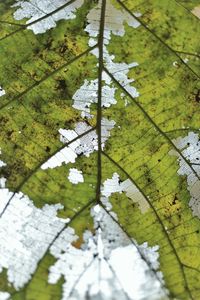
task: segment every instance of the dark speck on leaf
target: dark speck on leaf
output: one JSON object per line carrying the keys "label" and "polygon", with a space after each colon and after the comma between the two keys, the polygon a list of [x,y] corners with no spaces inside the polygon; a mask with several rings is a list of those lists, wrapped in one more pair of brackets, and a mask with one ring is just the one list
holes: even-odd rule
{"label": "dark speck on leaf", "polygon": [[195,101],[199,103],[200,101],[200,91],[199,89],[195,97]]}
{"label": "dark speck on leaf", "polygon": [[177,196],[175,194],[175,196],[172,202],[172,205],[175,205],[176,204],[176,200],[178,200]]}
{"label": "dark speck on leaf", "polygon": [[47,150],[45,151],[49,153],[51,149],[50,148],[48,145],[45,150]]}
{"label": "dark speck on leaf", "polygon": [[57,81],[59,82],[58,88],[64,90],[67,88],[65,80],[61,80]]}
{"label": "dark speck on leaf", "polygon": [[67,45],[65,44],[61,46],[60,51],[61,54],[65,53],[67,49]]}
{"label": "dark speck on leaf", "polygon": [[13,131],[12,129],[11,131],[9,131],[7,132],[7,136],[10,137],[12,135]]}

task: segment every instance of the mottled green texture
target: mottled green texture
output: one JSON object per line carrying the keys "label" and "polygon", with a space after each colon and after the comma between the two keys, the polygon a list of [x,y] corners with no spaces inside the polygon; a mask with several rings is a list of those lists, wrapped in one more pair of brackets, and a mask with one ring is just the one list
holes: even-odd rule
{"label": "mottled green texture", "polygon": [[129,0],[122,0],[121,2],[126,6],[129,11],[133,13],[138,11],[142,13],[142,15],[140,19],[151,33],[152,35],[156,36],[167,46],[168,46],[183,59],[187,58],[189,59],[188,64],[195,72],[199,73],[199,56],[200,46],[199,39],[194,37],[194,34],[197,38],[200,34],[199,19],[191,13],[192,9],[200,3],[197,1],[181,1],[169,0],[161,1],[157,0],[153,1],[146,1],[144,4],[144,1],[140,0],[133,1]]}
{"label": "mottled green texture", "polygon": [[[190,11],[197,5],[199,1],[148,0],[150,1],[112,0],[113,5],[120,9],[124,5],[130,14],[139,12],[143,15],[139,19],[142,23],[136,30],[125,24],[125,35],[121,37],[112,35],[108,49],[110,54],[115,54],[115,62],[129,63],[136,61],[139,65],[129,71],[129,77],[135,79],[133,84],[141,95],[133,99],[113,77],[113,86],[117,88],[116,96],[117,104],[102,111],[103,116],[115,121],[116,125],[101,155],[102,163],[102,179],[101,184],[115,172],[119,172],[121,180],[130,179],[136,184],[150,204],[150,208],[145,214],[141,214],[139,207],[123,194],[112,194],[111,200],[114,209],[125,232],[139,243],[147,241],[150,246],[159,245],[161,269],[166,285],[170,292],[170,298],[200,300],[199,282],[200,278],[200,220],[193,216],[188,204],[190,198],[186,178],[177,174],[178,167],[177,158],[168,154],[174,147],[171,140],[179,136],[185,136],[189,131],[198,132],[200,127],[199,86],[199,40],[200,32],[199,21]],[[12,17],[13,11],[10,6],[14,1],[4,1],[0,6],[0,84],[6,91],[6,95],[0,98],[0,145],[2,152],[1,159],[8,164],[1,169],[0,175],[7,178],[10,191],[21,191],[30,197],[38,208],[46,204],[62,203],[65,208],[59,212],[58,216],[74,218],[71,225],[80,237],[75,246],[80,247],[84,230],[93,226],[90,214],[90,202],[96,203],[98,186],[97,175],[99,171],[97,152],[93,153],[89,158],[81,156],[77,159],[76,164],[69,164],[56,169],[41,170],[40,166],[64,146],[59,140],[58,128],[73,129],[77,121],[83,121],[80,112],[72,107],[72,96],[83,83],[85,78],[89,80],[98,78],[97,58],[89,52],[88,42],[89,36],[84,30],[86,23],[86,16],[95,1],[86,1],[78,11],[74,20],[57,22],[57,27],[39,35],[34,35],[32,31],[18,25],[9,25],[1,21],[17,23]],[[54,260],[48,252],[39,265],[32,279],[25,287],[23,291],[16,291],[6,283],[6,270],[0,274],[0,290],[8,290],[12,295],[12,300],[60,300],[62,280],[56,286],[47,284],[48,269]],[[76,167],[83,171],[85,182],[78,185],[72,185],[67,179],[70,167]],[[90,122],[91,126],[96,127],[97,105],[92,105],[92,112],[95,117]],[[190,59],[186,64],[185,58]],[[126,94],[123,99],[121,93]],[[127,99],[128,105],[124,106]]]}

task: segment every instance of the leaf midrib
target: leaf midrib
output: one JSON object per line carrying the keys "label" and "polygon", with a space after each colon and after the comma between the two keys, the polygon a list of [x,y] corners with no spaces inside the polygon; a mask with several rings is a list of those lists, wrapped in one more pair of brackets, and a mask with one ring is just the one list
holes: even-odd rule
{"label": "leaf midrib", "polygon": [[[193,299],[188,286],[184,270],[184,263],[183,265],[172,243],[168,234],[165,229],[163,224],[153,205],[152,204],[150,205],[160,223],[165,233],[169,243],[173,249],[173,253],[175,253],[180,264],[180,267],[183,273],[183,277],[185,281],[188,291],[190,295],[191,299]],[[98,115],[99,113],[97,124],[98,133],[100,132],[98,135],[98,141],[100,140],[101,141],[101,129],[99,132],[99,126],[101,119],[101,97],[102,83],[100,79],[102,79],[103,61],[103,55],[100,61],[102,65],[99,72],[99,80],[98,101]],[[117,0],[135,19],[139,21],[141,25],[142,25],[149,31],[158,39],[179,58],[184,65],[192,71],[192,73],[196,75],[199,78],[197,74],[187,65],[173,49],[166,44],[154,33],[138,18],[133,15],[124,5],[120,0]],[[24,29],[27,27],[32,25],[52,15],[66,6],[76,1],[72,0],[66,4],[56,10],[37,20],[24,26],[25,28],[20,28],[20,30],[15,31],[17,32]],[[142,107],[140,107],[143,112],[146,115],[149,120],[160,132],[168,141],[171,145],[175,146],[169,138],[161,130],[153,121],[150,117],[144,110]],[[137,187],[140,190],[136,183],[125,170],[121,167],[106,154],[106,156],[114,162],[128,177]],[[72,219],[70,223],[83,211],[90,205],[94,203],[94,200],[90,202],[77,213]],[[99,143],[100,147],[99,146],[98,156],[105,155],[105,154],[101,149],[101,143]],[[141,192],[148,202],[150,204],[149,199],[144,194],[142,190]],[[98,180],[98,186],[102,185],[101,184],[101,177],[99,177]],[[61,231],[56,238],[52,242],[51,246],[52,245],[61,233]],[[99,43],[99,49],[102,47],[102,43],[103,42]],[[101,26],[100,30],[104,33],[104,30],[101,29],[105,26]],[[86,51],[90,51],[97,46],[95,46],[88,50]],[[188,162],[183,155],[182,157],[188,164]],[[119,82],[118,82],[114,79],[120,86],[123,89]],[[135,101],[134,101],[137,106],[139,104]],[[129,95],[133,100],[134,98],[130,95]],[[194,171],[192,167],[190,165],[190,168]],[[123,228],[123,231],[127,234],[125,230]],[[66,148],[67,145],[62,146]],[[77,139],[81,137],[79,136],[78,135]],[[64,230],[69,224],[63,229],[64,232]],[[104,3],[107,0],[103,0]],[[90,129],[94,131],[94,128]],[[70,142],[71,144],[74,140]],[[125,89],[126,93],[128,92]],[[42,260],[45,257],[43,256]],[[13,35],[15,32],[11,34]],[[104,70],[108,72],[106,69]],[[61,150],[57,150],[57,152],[59,151]],[[98,160],[100,159],[102,158],[98,158]],[[101,163],[100,161],[100,165],[101,167]],[[182,155],[182,153],[179,154]],[[31,174],[30,177],[32,176]],[[117,223],[119,226],[118,222]],[[50,246],[48,249],[49,250]],[[100,46],[101,43],[101,47]]]}
{"label": "leaf midrib", "polygon": [[106,0],[102,0],[101,10],[101,14],[99,27],[98,46],[98,76],[98,92],[97,113],[97,122],[96,127],[97,125],[98,146],[97,169],[98,168],[97,176],[96,197],[96,202],[98,203],[100,202],[101,192],[102,172],[102,163],[101,159],[102,145],[102,140],[101,135],[102,135],[101,131],[102,115],[102,78],[104,59],[104,55],[103,51],[104,45],[104,32],[105,22],[106,4]]}

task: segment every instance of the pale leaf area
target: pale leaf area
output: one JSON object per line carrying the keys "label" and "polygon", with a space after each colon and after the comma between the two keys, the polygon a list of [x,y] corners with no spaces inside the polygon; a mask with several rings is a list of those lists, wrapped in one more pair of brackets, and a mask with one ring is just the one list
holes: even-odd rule
{"label": "pale leaf area", "polygon": [[[12,6],[18,8],[13,15],[16,20],[21,20],[25,18],[28,18],[27,24],[31,23],[38,19],[43,17],[66,4],[71,0],[60,0],[56,1],[50,0],[31,0],[29,1],[16,1],[18,2]],[[66,20],[74,19],[76,17],[75,13],[77,9],[83,5],[84,1],[82,0],[78,0],[73,3],[67,6],[67,5],[56,13],[32,25],[28,26],[28,29],[32,29],[35,34],[39,34],[44,33],[48,30],[55,27],[57,22],[58,21],[63,19]]]}
{"label": "pale leaf area", "polygon": [[75,168],[70,168],[69,172],[69,176],[68,177],[69,181],[73,184],[83,183],[84,182],[84,178],[82,174],[82,171],[79,170]]}
{"label": "pale leaf area", "polygon": [[200,19],[200,6],[196,6],[198,7],[195,7],[192,11],[193,14]]}
{"label": "pale leaf area", "polygon": [[0,86],[0,97],[4,96],[6,94],[4,89]]}
{"label": "pale leaf area", "polygon": [[106,197],[113,195],[111,194],[120,192],[118,193],[124,192],[128,198],[130,198],[134,203],[138,203],[140,209],[142,213],[144,213],[149,209],[149,205],[147,201],[140,191],[138,189],[131,181],[132,180],[128,179],[122,182],[120,182],[120,178],[118,174],[116,173],[114,173],[112,179],[108,179],[104,182],[102,190],[102,195]]}
{"label": "pale leaf area", "polygon": [[6,292],[1,292],[0,290],[0,300],[9,300],[10,298],[10,294]]}
{"label": "pale leaf area", "polygon": [[[91,153],[98,150],[98,140],[97,133],[94,131],[86,132],[92,129],[92,127],[83,122],[78,122],[74,130],[63,129],[59,129],[60,136],[60,140],[63,144],[68,143],[74,139],[76,139],[76,141],[70,143],[70,145],[65,147],[56,154],[51,157],[48,161],[44,163],[41,167],[44,170],[50,168],[60,167],[63,163],[66,164],[70,163],[75,163],[76,159],[79,155],[83,155],[89,157]],[[110,132],[114,127],[116,123],[112,120],[108,120],[104,117],[101,122],[102,128],[102,149],[104,148],[107,140],[110,136]],[[84,133],[86,134],[83,137],[77,138]]]}
{"label": "pale leaf area", "polygon": [[[178,171],[178,174],[182,176],[186,175],[187,177],[188,190],[191,196],[191,198],[189,202],[189,206],[191,207],[193,215],[196,216],[200,217],[200,182],[196,175],[192,172],[190,167],[188,165],[183,159],[177,152],[173,150],[174,151],[170,151],[170,155],[174,155],[178,156],[178,160],[180,167]],[[189,161],[199,177],[200,175],[200,146],[199,135],[192,132],[188,132],[190,133],[186,136],[177,138],[177,139],[173,141],[176,146],[187,159]]]}
{"label": "pale leaf area", "polygon": [[[95,230],[95,235],[88,231],[84,232],[84,243],[81,249],[77,249],[70,244],[77,239],[72,228],[66,229],[51,248],[51,254],[57,258],[57,262],[50,268],[49,283],[56,284],[63,274],[66,280],[63,286],[63,300],[72,299],[84,299],[88,296],[94,299],[102,298],[103,299],[120,299],[126,299],[128,294],[129,299],[139,300],[152,298],[156,300],[166,296],[167,292],[163,287],[163,283],[162,274],[157,271],[159,267],[158,256],[158,247],[148,247],[147,242],[139,246],[128,238],[115,221],[98,205],[91,209],[91,214],[94,219]],[[145,256],[145,261],[141,256]]]}
{"label": "pale leaf area", "polygon": [[4,268],[7,269],[7,273],[8,281],[13,284],[13,285],[17,291],[24,286],[30,279],[36,268],[39,261],[45,253],[49,245],[57,234],[68,220],[57,218],[57,211],[63,208],[61,204],[53,205],[44,205],[42,209],[36,208],[31,200],[27,196],[22,193],[14,193],[5,187],[6,180],[1,177],[0,200],[0,214],[4,209],[9,201],[12,197],[12,201],[0,219],[0,238],[1,242],[0,247],[0,272],[2,272]]}

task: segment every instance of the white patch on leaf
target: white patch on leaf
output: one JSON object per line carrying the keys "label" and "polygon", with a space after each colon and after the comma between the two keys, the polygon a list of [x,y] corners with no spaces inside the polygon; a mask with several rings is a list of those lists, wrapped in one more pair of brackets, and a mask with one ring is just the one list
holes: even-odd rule
{"label": "white patch on leaf", "polygon": [[200,19],[200,5],[198,6],[197,6],[191,11],[194,15]]}
{"label": "white patch on leaf", "polygon": [[121,193],[122,192],[122,188],[119,182],[119,178],[120,178],[118,174],[116,173],[114,173],[111,179],[107,179],[103,184],[103,187],[101,192],[103,196],[108,197],[112,195],[114,193],[119,193],[117,192]]}
{"label": "white patch on leaf", "polygon": [[127,197],[131,199],[134,203],[138,203],[140,209],[142,213],[145,213],[149,208],[149,204],[143,195],[139,190],[132,182],[130,179],[128,179],[121,183],[121,185],[122,191],[125,192]]}
{"label": "white patch on leaf", "polygon": [[4,89],[0,86],[0,97],[4,96],[6,94]]}
{"label": "white patch on leaf", "polygon": [[[117,275],[119,280],[122,284],[123,288],[127,293],[130,298],[135,300],[144,299],[150,299],[159,300],[166,296],[161,286],[160,281],[155,279],[152,275],[147,275],[149,270],[145,263],[141,258],[136,247],[131,246],[133,245],[129,245],[125,247],[120,247],[114,250],[113,251],[110,259],[110,263],[113,269]],[[157,266],[159,264],[157,260],[159,256],[157,251],[159,247],[154,247],[150,248],[146,243],[138,247],[145,251],[146,255],[152,258],[153,262],[156,262]],[[161,273],[156,275],[162,279]]]}
{"label": "white patch on leaf", "polygon": [[14,13],[14,17],[16,20],[29,19],[26,23],[27,24],[31,23],[41,18],[46,16],[46,15],[51,13],[53,14],[49,16],[27,27],[27,28],[32,30],[35,34],[39,34],[44,33],[48,30],[52,28],[56,27],[56,23],[60,20],[70,20],[75,18],[76,10],[82,6],[85,0],[77,0],[60,10],[55,13],[52,12],[58,9],[69,2],[71,0],[56,0],[58,1],[50,0],[30,0],[28,1],[16,1],[18,2],[11,7],[19,7]]}
{"label": "white patch on leaf", "polygon": [[[95,259],[93,263],[87,267],[87,271],[83,275],[80,281],[79,281],[73,294],[69,299],[72,300],[82,299],[86,299],[86,295],[89,295],[90,299],[116,299],[114,295],[117,295],[117,299],[124,300],[128,300],[119,282],[116,278],[111,270],[105,260],[99,260]],[[99,272],[96,271],[99,269]],[[101,278],[99,281],[99,277]]]}
{"label": "white patch on leaf", "polygon": [[[83,236],[84,242],[79,250],[71,244],[79,239],[72,227],[63,228],[69,221],[69,219],[62,219],[57,217],[57,211],[63,208],[61,204],[53,205],[46,205],[41,209],[35,207],[33,203],[27,196],[20,192],[15,194],[5,187],[5,179],[2,178],[0,193],[0,211],[1,213],[12,196],[12,200],[0,220],[0,273],[5,268],[7,271],[8,281],[18,290],[23,287],[30,280],[36,269],[39,262],[45,254],[50,245],[50,253],[56,258],[56,262],[50,267],[48,281],[52,284],[56,284],[63,275],[66,281],[63,285],[63,300],[71,299],[84,299],[88,295],[94,299],[100,295],[107,299],[113,299],[113,295],[117,295],[121,299],[126,299],[126,293],[132,299],[142,300],[144,296],[149,297],[153,294],[154,299],[158,299],[166,293],[163,284],[162,274],[158,270],[159,266],[158,257],[158,246],[152,247],[148,247],[147,243],[138,246],[136,242],[130,240],[115,221],[117,217],[115,213],[111,211],[109,215],[101,206],[97,205],[91,209],[91,215],[94,221],[94,227],[95,233],[86,230]],[[121,262],[122,256],[126,267],[126,271],[124,274]],[[107,197],[105,203],[112,208]],[[134,285],[132,285],[130,278],[134,279]],[[145,257],[145,261],[141,257],[141,253]],[[8,296],[3,293],[1,297]],[[58,236],[54,242],[54,238]]]}
{"label": "white patch on leaf", "polygon": [[[105,65],[111,74],[113,74],[116,80],[134,97],[138,97],[139,94],[135,87],[131,86],[130,83],[134,82],[134,79],[129,79],[128,74],[131,68],[138,66],[137,62],[129,63],[131,64],[121,63],[114,63],[115,55],[110,55],[106,47],[109,43],[112,34],[120,36],[124,36],[125,32],[124,23],[125,21],[130,27],[136,28],[141,24],[136,20],[125,11],[116,9],[108,0],[106,6],[105,20],[104,41],[103,49],[104,61]],[[98,79],[93,80],[89,81],[86,78],[83,85],[77,90],[73,96],[74,103],[73,106],[75,108],[82,111],[82,113],[90,113],[90,107],[92,103],[97,103],[98,99]],[[99,29],[101,14],[101,1],[99,1],[99,4],[90,11],[87,16],[88,25],[86,27],[85,31],[89,33],[90,38],[89,42],[89,46],[94,46],[97,42],[97,37],[99,33]],[[117,103],[115,97],[116,87],[114,87],[112,81],[107,74],[103,71],[103,79],[105,83],[102,89],[102,106],[107,108]],[[99,56],[99,52],[97,48],[91,52],[98,58]],[[141,14],[135,14],[138,16]]]}
{"label": "white patch on leaf", "polygon": [[139,63],[135,62],[129,64],[123,63],[117,63],[113,62],[115,58],[115,56],[113,55],[109,55],[109,54],[105,46],[104,47],[104,55],[105,65],[110,73],[114,76],[114,77],[131,95],[131,96],[135,98],[139,96],[139,93],[136,88],[129,84],[134,82],[134,79],[130,79],[128,78],[128,74],[130,70],[131,69],[138,66],[138,64]]}
{"label": "white patch on leaf", "polygon": [[[78,139],[73,142],[68,146],[64,147],[63,149],[53,156],[46,162],[40,167],[44,170],[50,168],[60,167],[63,163],[68,164],[69,162],[74,163],[78,155],[83,155],[89,157],[91,153],[98,150],[98,137],[96,131],[92,131],[79,138],[77,137],[80,135],[87,132],[89,130],[93,128],[84,122],[78,122],[74,130],[59,129],[60,137],[60,141],[63,143],[67,143],[71,141],[76,138]],[[110,132],[114,127],[115,123],[114,121],[110,121],[103,117],[102,122],[102,149],[105,147],[105,143],[110,136]]]}
{"label": "white patch on leaf", "polygon": [[67,164],[71,162],[72,163],[74,163],[77,157],[77,155],[75,151],[74,150],[76,149],[75,142],[69,145],[71,146],[67,147],[66,147],[61,150],[56,154],[49,159],[48,160],[48,161],[44,163],[41,167],[41,169],[45,170],[49,168],[54,169],[52,168],[59,167],[64,163]]}
{"label": "white patch on leaf", "polygon": [[[158,260],[159,256],[158,251],[159,246],[151,247],[146,243],[139,246],[136,242],[130,240],[115,221],[98,204],[90,210],[94,221],[95,234],[87,230],[83,235],[84,242],[79,250],[72,245],[78,238],[72,228],[66,229],[50,249],[50,253],[57,259],[56,263],[50,268],[49,279],[49,283],[56,284],[63,275],[65,279],[63,286],[63,295],[62,300],[73,299],[86,299],[87,296],[93,299],[98,299],[98,296],[104,299],[127,299],[127,295],[132,299],[136,300],[149,299],[159,299],[165,295],[166,297],[166,291],[163,287],[162,273],[158,272],[159,264]],[[145,256],[145,260],[141,259],[141,255]]]}
{"label": "white patch on leaf", "polygon": [[111,131],[114,127],[116,123],[114,122],[116,121],[105,119],[107,118],[102,118],[101,123],[101,136],[102,146],[102,150],[104,149],[106,141],[107,141],[110,136],[110,133]]}
{"label": "white patch on leaf", "polygon": [[10,298],[10,294],[8,292],[4,292],[0,291],[0,300],[9,300]]}
{"label": "white patch on leaf", "polygon": [[177,68],[178,66],[179,68],[179,65],[177,61],[174,61],[173,64],[173,66]]}
{"label": "white patch on leaf", "polygon": [[[92,103],[97,103],[98,101],[98,80],[91,80],[90,82],[86,79],[81,87],[76,92],[73,96],[74,103],[72,106],[76,109],[80,110],[85,113],[90,113],[90,107]],[[116,104],[117,102],[114,97],[116,89],[107,85],[104,85],[102,89],[102,102],[101,106],[107,108],[111,106],[112,104]]]}
{"label": "white patch on leaf", "polygon": [[0,179],[0,188],[5,188],[6,180],[6,178],[2,177]]}
{"label": "white patch on leaf", "polygon": [[7,271],[8,282],[12,284],[17,291],[24,286],[31,278],[37,267],[38,262],[44,255],[49,245],[68,220],[62,219],[57,217],[57,211],[63,208],[62,204],[50,205],[45,205],[42,209],[36,208],[31,200],[27,196],[20,192],[15,194],[7,189],[5,186],[5,180],[1,181],[0,198],[0,213],[2,212],[12,196],[12,200],[0,219],[0,273],[5,268]]}
{"label": "white patch on leaf", "polygon": [[82,174],[82,171],[79,170],[75,168],[70,168],[69,171],[69,175],[68,177],[69,181],[73,184],[83,183],[84,182],[84,178]]}
{"label": "white patch on leaf", "polygon": [[[1,160],[0,161],[0,168],[6,166],[7,164]],[[1,149],[0,147],[0,156],[2,154]]]}
{"label": "white patch on leaf", "polygon": [[189,59],[187,57],[182,60],[186,63],[188,63]]}
{"label": "white patch on leaf", "polygon": [[112,177],[112,179],[108,179],[104,182],[102,190],[102,195],[106,197],[108,197],[112,195],[114,193],[120,193],[124,192],[128,198],[130,198],[134,203],[138,203],[140,209],[142,213],[144,213],[149,209],[149,205],[147,201],[140,191],[138,189],[132,182],[130,179],[128,179],[120,183],[120,178],[118,174],[116,173],[114,173]]}
{"label": "white patch on leaf", "polygon": [[[105,26],[104,34],[105,44],[109,44],[109,40],[111,39],[111,34],[119,36],[124,36],[125,32],[124,22],[125,23],[134,28],[140,27],[140,23],[129,14],[129,13],[122,9],[117,9],[112,5],[110,0],[108,0],[106,4],[105,23],[104,28]],[[99,1],[98,5],[92,9],[89,13],[87,17],[88,19],[88,24],[85,30],[89,33],[90,37],[94,38],[98,36],[99,32],[99,26],[101,15],[101,13],[102,1]],[[134,13],[138,17],[142,15],[139,13]]]}
{"label": "white patch on leaf", "polygon": [[[190,192],[191,198],[189,202],[189,205],[191,208],[194,216],[198,216],[199,219],[200,217],[200,181],[188,165],[179,154],[179,153],[172,149],[169,153],[170,155],[174,155],[178,157],[178,160],[180,167],[178,171],[178,174],[182,176],[186,175],[187,177],[188,191]],[[177,148],[181,151],[182,155],[189,161],[193,168],[200,177],[200,140],[198,134],[191,132],[190,131],[188,135],[184,137],[180,137],[174,140],[173,141],[173,142]]]}
{"label": "white patch on leaf", "polygon": [[[40,167],[44,170],[49,168],[53,168],[61,166],[63,163],[68,164],[69,162],[74,163],[78,155],[82,154],[88,157],[93,151],[98,149],[97,138],[96,132],[94,131],[89,132],[89,133],[73,142],[68,146],[65,147],[47,161]],[[59,129],[60,137],[60,141],[63,143],[67,143],[78,137],[80,135],[86,132],[92,128],[93,127],[89,126],[84,122],[79,122],[78,124],[77,122],[75,129],[73,130]]]}

